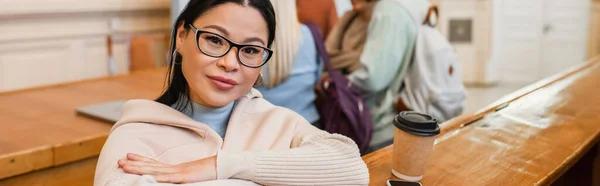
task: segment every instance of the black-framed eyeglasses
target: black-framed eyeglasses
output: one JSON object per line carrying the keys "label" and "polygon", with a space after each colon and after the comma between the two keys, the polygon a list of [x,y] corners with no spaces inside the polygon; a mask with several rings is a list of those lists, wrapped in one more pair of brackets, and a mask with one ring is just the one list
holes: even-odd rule
{"label": "black-framed eyeglasses", "polygon": [[232,47],[236,47],[238,49],[237,52],[238,61],[243,65],[252,68],[257,68],[263,66],[269,60],[272,55],[273,51],[265,47],[260,46],[256,45],[244,44],[238,44],[233,42],[221,35],[207,31],[201,30],[198,29],[191,24],[189,25],[195,33],[196,43],[199,50],[206,55],[212,57],[219,58],[224,56],[230,51]]}

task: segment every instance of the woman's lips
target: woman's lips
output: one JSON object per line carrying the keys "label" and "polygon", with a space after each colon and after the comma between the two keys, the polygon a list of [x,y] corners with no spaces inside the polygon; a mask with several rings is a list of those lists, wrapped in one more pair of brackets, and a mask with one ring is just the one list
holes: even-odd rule
{"label": "woman's lips", "polygon": [[222,90],[229,90],[233,88],[234,88],[235,85],[238,85],[238,83],[234,80],[219,76],[208,76],[209,80],[210,78],[211,80],[216,87]]}

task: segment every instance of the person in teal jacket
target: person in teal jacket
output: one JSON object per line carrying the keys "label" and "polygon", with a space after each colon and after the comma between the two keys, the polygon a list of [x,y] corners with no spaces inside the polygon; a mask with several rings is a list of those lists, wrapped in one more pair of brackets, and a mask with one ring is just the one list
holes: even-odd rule
{"label": "person in teal jacket", "polygon": [[420,23],[414,20],[424,20],[430,4],[427,0],[380,0],[376,1],[362,0],[352,0],[353,6],[358,15],[356,19],[364,19],[369,20],[365,45],[360,57],[360,68],[350,73],[347,77],[362,91],[363,97],[368,105],[374,121],[374,130],[371,143],[371,150],[375,150],[391,144],[393,139],[394,127],[392,123],[393,117],[397,114],[394,107],[405,70],[410,61],[418,30]]}

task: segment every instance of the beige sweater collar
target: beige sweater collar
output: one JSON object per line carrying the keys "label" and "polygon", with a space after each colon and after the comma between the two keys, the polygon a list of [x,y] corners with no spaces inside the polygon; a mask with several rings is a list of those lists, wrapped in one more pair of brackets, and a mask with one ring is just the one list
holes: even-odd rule
{"label": "beige sweater collar", "polygon": [[[135,99],[127,102],[122,109],[122,118],[112,127],[111,132],[117,128],[130,123],[148,123],[172,126],[189,129],[194,131],[201,135],[203,139],[206,135],[210,135],[216,138],[221,138],[217,133],[211,130],[206,130],[209,128],[206,124],[195,121],[191,118],[177,110],[176,110],[169,106],[151,100]],[[244,107],[240,105],[245,105],[257,98],[262,98],[262,94],[255,89],[251,89],[248,93],[237,100],[232,113],[232,116],[241,111]]]}

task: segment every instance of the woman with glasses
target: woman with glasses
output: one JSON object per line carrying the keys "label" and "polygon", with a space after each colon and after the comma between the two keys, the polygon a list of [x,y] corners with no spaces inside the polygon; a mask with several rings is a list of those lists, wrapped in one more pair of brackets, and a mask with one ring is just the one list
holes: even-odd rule
{"label": "woman with glasses", "polygon": [[322,64],[317,54],[315,42],[309,28],[299,23],[296,11],[296,2],[289,0],[280,1],[276,0],[271,0],[277,16],[277,24],[276,39],[273,49],[275,52],[272,58],[261,71],[263,71],[264,81],[262,85],[257,87],[266,100],[275,105],[291,109],[301,115],[312,124],[318,127],[319,114],[314,103],[316,97],[314,89],[321,75],[322,69]]}
{"label": "woman with glasses", "polygon": [[268,0],[191,0],[178,18],[171,36],[171,61],[167,75],[166,89],[156,101],[146,100],[131,100],[125,104],[121,118],[113,127],[100,155],[95,174],[95,185],[168,185],[182,183],[195,186],[208,185],[367,185],[369,175],[365,164],[360,157],[356,144],[347,137],[322,131],[314,127],[300,115],[288,109],[276,106],[263,99],[261,93],[252,87],[261,84],[261,69],[269,60],[274,53],[269,49],[275,38],[276,23],[274,9]]}

